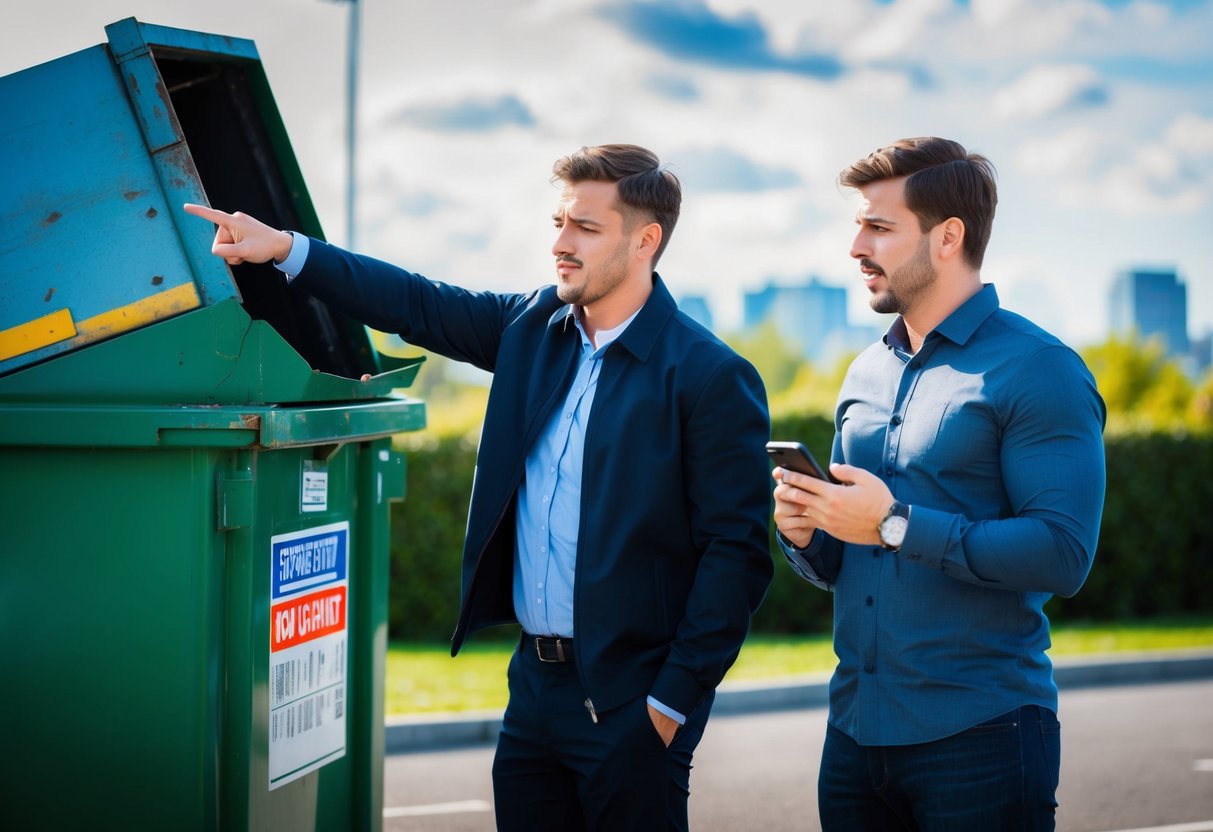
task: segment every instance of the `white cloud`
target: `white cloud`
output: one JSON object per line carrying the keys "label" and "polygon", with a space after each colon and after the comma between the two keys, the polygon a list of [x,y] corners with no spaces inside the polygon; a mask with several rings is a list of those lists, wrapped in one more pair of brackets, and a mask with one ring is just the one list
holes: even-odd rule
{"label": "white cloud", "polygon": [[1190,113],[1179,116],[1160,130],[1158,137],[1139,136],[1139,143],[1127,150],[1123,136],[1103,133],[1085,125],[1072,128],[1053,136],[1025,141],[1015,157],[1018,168],[1027,175],[1051,179],[1056,185],[1057,198],[1062,206],[1104,211],[1127,217],[1166,216],[1193,216],[1213,202],[1213,121]]}
{"label": "white cloud", "polygon": [[1114,20],[1112,12],[1105,6],[1095,0],[972,0],[971,5],[974,21],[988,32],[996,36],[995,41],[1002,46],[1018,51],[1022,57],[1067,46],[1083,34],[1104,31]]}
{"label": "white cloud", "polygon": [[1037,66],[1030,69],[1016,81],[995,93],[991,102],[993,113],[1000,119],[1038,118],[1080,105],[1097,103],[1106,95],[1103,84],[1098,73],[1089,66],[1067,64]]}
{"label": "white cloud", "polygon": [[885,6],[860,28],[852,33],[850,40],[843,48],[843,54],[853,62],[864,63],[905,57],[909,53],[916,53],[928,37],[928,28],[934,20],[948,11],[952,5],[950,0],[901,0]]}
{"label": "white cloud", "polygon": [[1165,134],[1166,143],[1181,153],[1193,156],[1213,155],[1213,118],[1206,118],[1193,114],[1185,114],[1176,119],[1168,128]]}
{"label": "white cloud", "polygon": [[1051,137],[1026,139],[1020,147],[1015,158],[1016,163],[1023,172],[1030,175],[1046,177],[1071,177],[1088,172],[1094,167],[1097,152],[1101,147],[1100,136],[1092,129],[1085,126],[1078,126]]}

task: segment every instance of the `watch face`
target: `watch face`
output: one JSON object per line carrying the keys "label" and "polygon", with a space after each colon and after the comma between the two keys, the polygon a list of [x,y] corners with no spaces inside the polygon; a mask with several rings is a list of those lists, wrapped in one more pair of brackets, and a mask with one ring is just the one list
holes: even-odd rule
{"label": "watch face", "polygon": [[884,519],[880,526],[880,537],[885,545],[892,548],[900,547],[904,540],[908,526],[907,518],[899,516],[889,516]]}

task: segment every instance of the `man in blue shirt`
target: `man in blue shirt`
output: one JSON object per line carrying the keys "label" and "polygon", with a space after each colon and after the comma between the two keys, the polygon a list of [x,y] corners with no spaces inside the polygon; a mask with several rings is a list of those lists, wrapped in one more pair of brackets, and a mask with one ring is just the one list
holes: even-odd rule
{"label": "man in blue shirt", "polygon": [[852,250],[876,311],[900,315],[882,338],[852,363],[839,395],[831,470],[841,485],[776,468],[775,519],[788,562],[807,580],[834,593],[836,670],[830,687],[830,710],[817,798],[824,830],[1053,829],[1061,737],[1044,604],[1053,593],[1069,597],[1082,587],[1095,551],[1105,486],[1102,433],[1106,410],[1090,373],[1075,352],[1026,319],[1000,308],[995,290],[979,274],[998,199],[990,162],[949,140],[931,137],[898,141],[847,168],[839,180],[862,196]]}
{"label": "man in blue shirt", "polygon": [[493,372],[465,539],[461,615],[452,641],[455,654],[469,632],[492,625],[519,620],[524,632],[509,669],[510,695],[493,770],[497,826],[504,830],[575,830],[686,829],[690,766],[719,682],[736,657],[772,573],[768,544],[769,483],[763,446],[770,434],[765,391],[753,367],[679,310],[654,269],[681,210],[681,186],[650,151],[626,144],[586,148],[555,163],[554,174],[565,186],[554,217],[556,284],[523,294],[471,293],[252,219],[192,205],[185,209],[220,225],[212,251],[231,263],[275,261],[297,287],[377,329],[399,333],[409,342]]}

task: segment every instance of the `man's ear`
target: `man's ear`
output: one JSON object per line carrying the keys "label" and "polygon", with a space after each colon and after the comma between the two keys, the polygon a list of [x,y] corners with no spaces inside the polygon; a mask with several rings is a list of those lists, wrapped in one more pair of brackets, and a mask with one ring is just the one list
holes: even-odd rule
{"label": "man's ear", "polygon": [[937,255],[942,259],[946,260],[964,256],[964,241],[966,229],[962,220],[956,217],[951,217],[938,224],[934,230],[937,239],[936,244]]}
{"label": "man's ear", "polygon": [[662,229],[659,223],[651,222],[641,227],[634,238],[636,242],[636,256],[642,259],[653,260],[662,241]]}

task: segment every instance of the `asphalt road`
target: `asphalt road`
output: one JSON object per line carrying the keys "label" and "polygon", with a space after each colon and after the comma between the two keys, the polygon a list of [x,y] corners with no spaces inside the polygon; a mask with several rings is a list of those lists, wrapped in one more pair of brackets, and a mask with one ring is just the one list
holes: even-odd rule
{"label": "asphalt road", "polygon": [[[1059,799],[1058,830],[1080,832],[1157,829],[1161,832],[1213,832],[1213,680],[1080,689],[1062,693],[1060,707],[1063,735],[1063,764]],[[809,832],[819,829],[814,790],[826,716],[822,708],[713,718],[696,755],[691,784],[691,826],[697,832]],[[489,832],[493,829],[491,776],[492,746],[473,747],[387,756],[385,764],[385,831],[426,830]]]}

